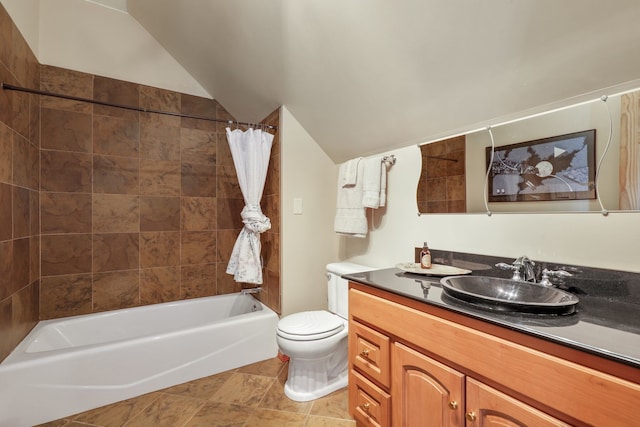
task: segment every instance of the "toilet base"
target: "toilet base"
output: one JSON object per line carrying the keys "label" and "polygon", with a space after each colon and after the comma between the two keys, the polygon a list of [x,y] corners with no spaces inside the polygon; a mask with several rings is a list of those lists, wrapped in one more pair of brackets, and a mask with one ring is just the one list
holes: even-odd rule
{"label": "toilet base", "polygon": [[339,345],[335,352],[324,357],[316,359],[301,359],[293,357],[289,360],[288,377],[284,387],[284,392],[287,397],[292,400],[302,402],[313,400],[327,395],[339,389],[346,387],[348,383],[348,364],[347,341],[345,338]]}
{"label": "toilet base", "polygon": [[346,371],[338,377],[337,377],[332,381],[326,384],[322,387],[311,391],[298,391],[291,388],[287,382],[284,387],[284,393],[289,399],[300,402],[306,402],[320,398],[340,389],[347,387],[348,383],[348,374]]}

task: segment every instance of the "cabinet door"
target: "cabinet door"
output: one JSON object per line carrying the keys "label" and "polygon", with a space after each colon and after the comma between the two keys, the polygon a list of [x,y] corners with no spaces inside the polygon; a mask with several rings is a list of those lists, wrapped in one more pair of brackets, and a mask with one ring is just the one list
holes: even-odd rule
{"label": "cabinet door", "polygon": [[498,427],[511,427],[534,426],[538,427],[557,426],[570,426],[546,414],[471,378],[467,378],[466,412],[467,426]]}
{"label": "cabinet door", "polygon": [[392,426],[397,427],[439,427],[460,426],[464,425],[463,406],[464,375],[459,372],[399,343],[394,343],[392,350],[392,413]]}

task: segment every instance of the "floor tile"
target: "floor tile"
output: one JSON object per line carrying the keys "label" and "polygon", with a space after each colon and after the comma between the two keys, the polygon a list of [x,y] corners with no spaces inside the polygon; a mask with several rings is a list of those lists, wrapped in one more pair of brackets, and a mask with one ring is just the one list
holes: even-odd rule
{"label": "floor tile", "polygon": [[267,392],[259,405],[260,408],[279,410],[303,414],[308,414],[312,406],[312,402],[297,402],[290,399],[284,394],[284,379],[279,377],[272,385]]}
{"label": "floor tile", "polygon": [[187,423],[198,410],[204,405],[205,401],[182,396],[166,394],[163,394],[157,399],[142,412],[123,425],[130,427],[148,427],[152,426],[157,427],[172,427],[181,426]]}
{"label": "floor tile", "polygon": [[75,421],[105,427],[117,427],[121,426],[126,422],[141,412],[155,400],[160,397],[160,393],[154,392],[122,401],[85,412],[71,418]]}
{"label": "floor tile", "polygon": [[355,420],[348,420],[332,418],[316,416],[309,416],[304,427],[355,427],[356,425]]}
{"label": "floor tile", "polygon": [[314,401],[309,414],[342,419],[351,419],[348,410],[348,392],[346,388],[344,388]]}
{"label": "floor tile", "polygon": [[207,400],[213,396],[232,376],[234,372],[224,372],[222,373],[181,384],[162,390],[163,393],[179,395]]}
{"label": "floor tile", "polygon": [[304,427],[306,419],[305,415],[290,413],[291,412],[278,411],[266,409],[256,409],[245,425],[245,427]]}
{"label": "floor tile", "polygon": [[245,406],[256,407],[275,380],[276,379],[262,376],[238,373],[234,373],[230,379],[211,397],[211,401],[237,404]]}
{"label": "floor tile", "polygon": [[67,427],[69,426],[71,421],[67,419],[59,419],[61,420],[57,420],[37,425],[36,427]]}
{"label": "floor tile", "polygon": [[207,402],[186,425],[185,427],[244,427],[246,422],[255,410],[249,407],[224,403],[218,402]]}

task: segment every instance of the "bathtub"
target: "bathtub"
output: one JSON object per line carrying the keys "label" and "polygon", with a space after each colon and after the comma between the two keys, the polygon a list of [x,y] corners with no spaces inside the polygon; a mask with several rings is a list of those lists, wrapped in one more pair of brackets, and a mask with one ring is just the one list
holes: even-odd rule
{"label": "bathtub", "polygon": [[0,426],[20,427],[42,423],[188,381],[211,375],[277,356],[276,331],[278,315],[251,296],[237,293],[112,311],[39,322],[18,346],[0,365]]}

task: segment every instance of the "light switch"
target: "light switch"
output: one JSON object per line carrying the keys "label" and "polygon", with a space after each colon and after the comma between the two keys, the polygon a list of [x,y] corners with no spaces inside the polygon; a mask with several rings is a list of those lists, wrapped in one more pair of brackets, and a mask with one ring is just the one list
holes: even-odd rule
{"label": "light switch", "polygon": [[301,215],[303,212],[303,202],[302,198],[294,198],[293,201],[293,214],[296,215]]}

